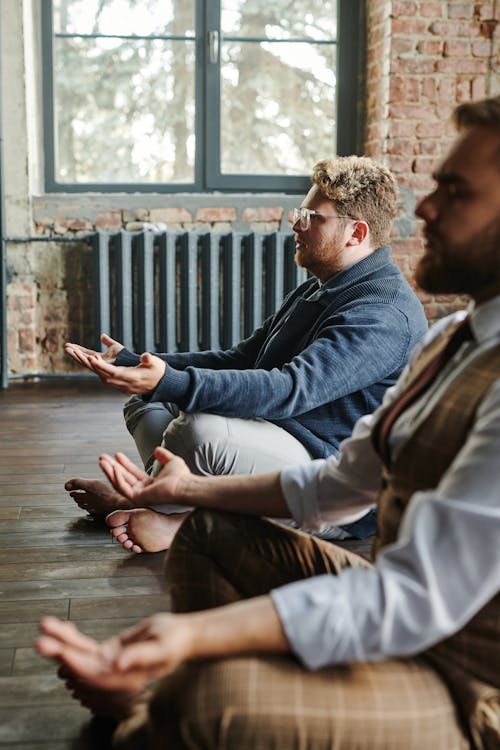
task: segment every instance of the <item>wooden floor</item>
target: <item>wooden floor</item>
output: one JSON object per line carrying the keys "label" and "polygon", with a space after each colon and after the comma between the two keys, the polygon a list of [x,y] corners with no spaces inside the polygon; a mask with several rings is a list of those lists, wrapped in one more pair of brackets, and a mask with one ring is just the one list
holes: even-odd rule
{"label": "wooden floor", "polygon": [[[100,452],[122,450],[138,462],[134,444],[123,424],[121,409],[124,397],[102,386],[97,380],[79,380],[13,384],[0,393],[0,750],[97,750],[109,747],[106,722],[90,721],[88,712],[71,699],[55,673],[55,667],[37,655],[32,646],[39,618],[47,614],[73,620],[84,632],[105,639],[151,613],[169,608],[162,576],[163,553],[133,556],[112,541],[105,525],[86,516],[64,491],[64,481],[71,476],[99,477],[96,460]],[[345,541],[342,545],[368,555],[370,541]]]}
{"label": "wooden floor", "polygon": [[104,525],[89,518],[70,499],[63,487],[65,479],[77,475],[91,477],[100,475],[95,461],[100,452],[122,450],[136,460],[135,447],[124,426],[121,415],[122,396],[105,388],[97,381],[71,381],[11,384],[7,391],[0,391],[0,746],[3,750],[81,750],[103,747],[96,722],[89,723],[89,714],[68,696],[51,663],[37,655],[32,646],[40,616],[51,614],[75,621],[83,631],[102,639],[167,606],[162,577],[162,554],[133,556],[113,542]]}

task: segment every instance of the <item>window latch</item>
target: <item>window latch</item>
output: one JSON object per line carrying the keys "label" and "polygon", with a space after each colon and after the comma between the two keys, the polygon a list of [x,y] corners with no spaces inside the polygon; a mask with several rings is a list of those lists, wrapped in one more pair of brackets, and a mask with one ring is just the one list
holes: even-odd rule
{"label": "window latch", "polygon": [[219,48],[220,36],[218,30],[209,30],[208,35],[209,55],[210,63],[214,64],[218,62],[219,58]]}

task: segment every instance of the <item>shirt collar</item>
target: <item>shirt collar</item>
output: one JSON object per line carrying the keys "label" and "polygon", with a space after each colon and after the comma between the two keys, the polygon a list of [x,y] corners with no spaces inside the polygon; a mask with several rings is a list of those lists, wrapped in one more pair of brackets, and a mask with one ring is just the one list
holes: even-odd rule
{"label": "shirt collar", "polygon": [[480,343],[484,342],[491,338],[496,338],[500,339],[500,295],[498,295],[477,306],[474,302],[470,303],[468,310],[470,317],[470,323],[476,340]]}

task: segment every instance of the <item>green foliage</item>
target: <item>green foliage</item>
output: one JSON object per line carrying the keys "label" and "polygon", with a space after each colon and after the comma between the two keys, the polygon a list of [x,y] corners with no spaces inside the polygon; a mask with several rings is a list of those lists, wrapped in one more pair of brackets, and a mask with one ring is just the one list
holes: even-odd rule
{"label": "green foliage", "polygon": [[[55,50],[55,75],[57,144],[57,176],[63,182],[190,182],[194,180],[195,42],[185,35],[193,25],[193,4],[185,0],[172,3],[156,0],[92,0],[95,14],[82,33],[108,34],[110,3],[116,13],[143,9],[148,27],[155,27],[155,34],[177,34],[181,39],[57,36]],[[221,154],[223,173],[307,174],[315,160],[334,151],[335,44],[317,44],[315,40],[334,41],[336,2],[275,0],[226,0],[222,2],[222,25],[226,36],[221,42]],[[56,29],[74,31],[76,20],[82,25],[83,0],[58,0]],[[123,34],[127,19],[117,16],[117,34]],[[162,24],[158,16],[160,4],[163,8]],[[260,43],[255,37],[269,39]]]}

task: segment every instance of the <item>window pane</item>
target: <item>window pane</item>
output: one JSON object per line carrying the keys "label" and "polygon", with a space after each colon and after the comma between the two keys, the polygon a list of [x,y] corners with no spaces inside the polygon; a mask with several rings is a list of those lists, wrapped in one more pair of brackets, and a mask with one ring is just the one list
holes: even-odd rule
{"label": "window pane", "polygon": [[225,35],[243,37],[262,37],[272,39],[306,38],[317,40],[335,40],[337,33],[337,2],[333,0],[293,0],[272,0],[221,0],[221,30]]}
{"label": "window pane", "polygon": [[180,41],[61,38],[55,38],[55,52],[56,180],[63,182],[193,182],[194,176],[194,41]]}
{"label": "window pane", "polygon": [[269,174],[298,175],[309,174],[312,165],[320,158],[334,154],[336,139],[335,104],[336,81],[335,72],[336,46],[310,43],[226,43],[221,46],[221,156],[223,174]]}
{"label": "window pane", "polygon": [[173,34],[193,36],[195,28],[195,0],[104,0],[53,0],[54,18],[54,33],[100,34],[115,35],[131,35]]}

